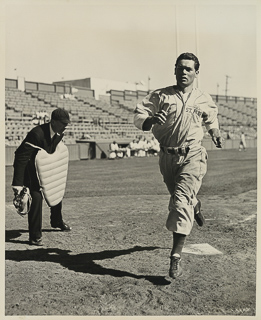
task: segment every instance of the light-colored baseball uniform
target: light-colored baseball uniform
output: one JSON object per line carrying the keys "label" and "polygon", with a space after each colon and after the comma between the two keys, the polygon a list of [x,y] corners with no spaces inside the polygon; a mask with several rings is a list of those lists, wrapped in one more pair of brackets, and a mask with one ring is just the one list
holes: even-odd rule
{"label": "light-colored baseball uniform", "polygon": [[[218,110],[210,95],[197,88],[193,88],[191,92],[184,94],[178,90],[178,86],[170,86],[165,88],[159,89],[149,94],[136,106],[134,118],[134,123],[138,129],[143,130],[143,124],[148,116],[152,116],[161,110],[167,111],[167,119],[164,125],[155,124],[152,129],[153,134],[160,144],[161,148],[159,159],[160,170],[163,176],[164,181],[171,195],[169,205],[169,215],[165,226],[171,231],[187,235],[191,232],[194,219],[194,207],[197,202],[196,197],[207,169],[207,153],[205,149],[201,144],[204,134],[202,126],[202,121],[208,131],[214,128],[219,128],[217,116]],[[169,147],[175,148],[175,154],[169,154]]]}

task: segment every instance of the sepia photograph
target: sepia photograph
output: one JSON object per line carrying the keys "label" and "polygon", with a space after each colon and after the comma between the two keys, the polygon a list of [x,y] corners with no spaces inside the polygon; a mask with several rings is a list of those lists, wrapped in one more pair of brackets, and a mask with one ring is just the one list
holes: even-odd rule
{"label": "sepia photograph", "polygon": [[2,315],[16,319],[60,318],[64,316],[88,319],[114,317],[185,319],[239,318],[260,319],[258,268],[258,174],[258,62],[260,1],[182,0],[35,0],[3,0],[1,9],[4,65],[2,123],[3,141],[3,262]]}

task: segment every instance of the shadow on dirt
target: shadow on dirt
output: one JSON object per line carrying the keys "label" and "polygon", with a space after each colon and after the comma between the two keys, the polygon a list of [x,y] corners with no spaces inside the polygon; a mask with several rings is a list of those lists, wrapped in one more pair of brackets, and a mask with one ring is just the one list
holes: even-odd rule
{"label": "shadow on dirt", "polygon": [[18,238],[24,233],[28,233],[28,231],[26,230],[22,230],[23,229],[19,230],[9,230],[5,232],[5,241],[8,242],[15,243],[19,243],[24,244],[29,242],[27,241],[15,240],[13,240]]}
{"label": "shadow on dirt", "polygon": [[[23,234],[26,233],[28,234],[28,230],[24,230],[20,229],[22,230],[6,230],[5,235],[5,242],[24,244],[28,244],[29,243],[29,239],[28,241],[16,240],[18,238]],[[61,232],[60,230],[56,229],[43,229],[42,232]]]}
{"label": "shadow on dirt", "polygon": [[[57,263],[70,270],[77,272],[87,273],[95,275],[109,275],[115,277],[130,277],[136,279],[144,279],[155,285],[169,285],[171,282],[160,276],[138,275],[125,271],[108,268],[103,267],[95,262],[107,259],[112,259],[123,255],[127,255],[135,252],[144,251],[149,251],[159,249],[158,247],[146,247],[136,246],[132,248],[120,250],[107,250],[99,252],[87,253],[83,253],[75,255],[70,255],[71,250],[64,250],[56,248],[38,248],[34,250],[7,250],[5,254],[5,260],[22,261],[36,261]],[[14,231],[9,231],[6,237],[6,241],[13,242],[13,241],[17,242],[19,240],[12,240],[13,238],[17,238],[24,230],[16,230]]]}

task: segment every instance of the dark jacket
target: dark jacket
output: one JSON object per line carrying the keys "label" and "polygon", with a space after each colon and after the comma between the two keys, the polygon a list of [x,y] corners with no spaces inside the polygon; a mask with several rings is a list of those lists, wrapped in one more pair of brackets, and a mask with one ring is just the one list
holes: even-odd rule
{"label": "dark jacket", "polygon": [[64,135],[57,135],[56,133],[52,140],[50,134],[50,123],[46,123],[35,127],[28,133],[26,137],[18,148],[15,152],[15,157],[13,166],[14,170],[12,185],[15,186],[26,186],[33,190],[39,190],[40,187],[36,172],[35,163],[35,159],[38,149],[37,149],[25,143],[28,142],[43,149],[49,153],[53,153],[55,151],[56,147],[61,140]]}

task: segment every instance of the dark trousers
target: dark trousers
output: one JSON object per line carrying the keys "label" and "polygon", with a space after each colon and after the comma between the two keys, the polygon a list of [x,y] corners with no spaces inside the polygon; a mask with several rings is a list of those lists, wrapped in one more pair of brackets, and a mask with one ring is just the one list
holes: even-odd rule
{"label": "dark trousers", "polygon": [[[30,192],[32,197],[32,201],[30,210],[28,214],[29,237],[29,238],[34,240],[38,239],[42,237],[42,211],[43,199],[42,194],[40,191],[32,190]],[[62,222],[62,202],[61,202],[55,206],[50,208],[51,215],[50,218],[51,225],[56,225]]]}

